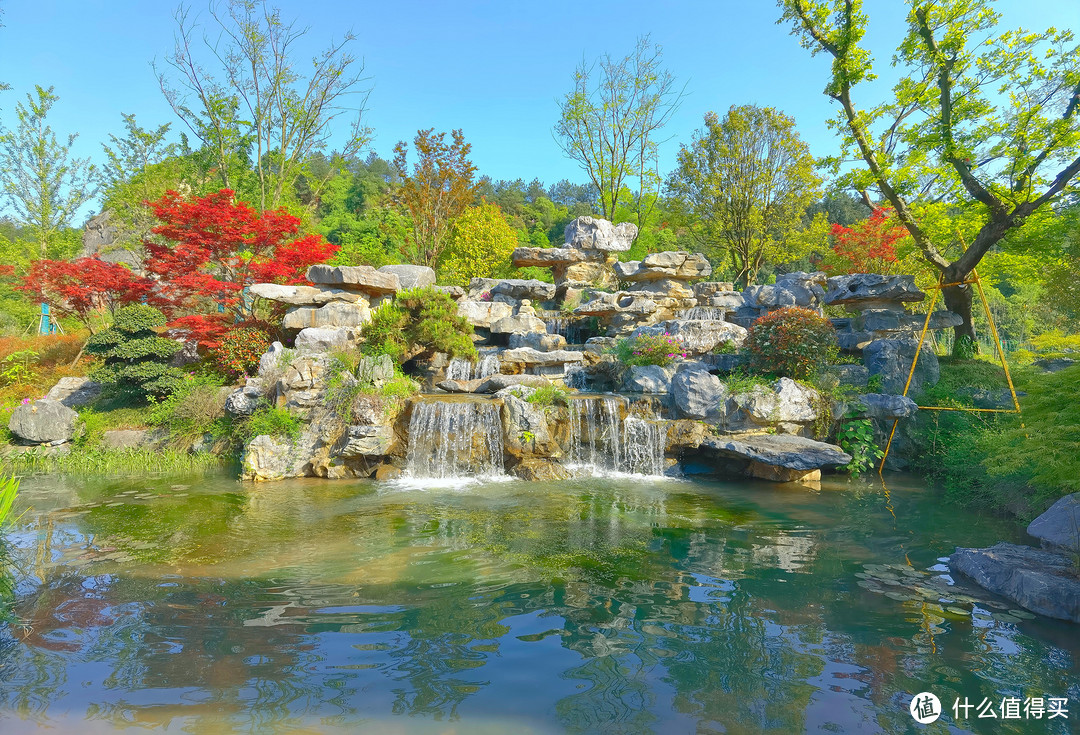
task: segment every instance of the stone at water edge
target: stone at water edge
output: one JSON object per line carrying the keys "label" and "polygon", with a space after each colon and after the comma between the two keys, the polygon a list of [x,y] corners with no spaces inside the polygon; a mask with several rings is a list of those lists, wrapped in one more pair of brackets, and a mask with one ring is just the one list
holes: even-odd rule
{"label": "stone at water edge", "polygon": [[436,282],[436,274],[431,267],[407,264],[383,265],[376,270],[380,272],[397,276],[401,290],[434,286]]}
{"label": "stone at water edge", "polygon": [[512,333],[508,339],[508,345],[510,349],[525,347],[544,352],[566,349],[567,344],[566,340],[562,335],[534,332],[527,333]]}
{"label": "stone at water edge", "polygon": [[496,374],[482,380],[479,385],[473,392],[482,393],[494,393],[508,387],[522,385],[538,388],[545,387],[552,385],[551,381],[542,376],[526,374],[510,375]]}
{"label": "stone at water edge", "polygon": [[375,457],[389,455],[394,439],[393,427],[389,425],[350,425],[346,431],[332,451],[332,455],[347,459],[357,459],[361,457]]}
{"label": "stone at water edge", "polygon": [[820,478],[820,469],[847,465],[853,458],[836,446],[799,436],[765,434],[761,435],[733,435],[710,437],[701,443],[700,448],[709,456],[746,461],[743,471],[752,476],[778,482],[801,481],[812,481]]}
{"label": "stone at water edge", "polygon": [[501,418],[504,435],[504,450],[510,455],[516,457],[534,456],[543,457],[551,457],[560,454],[560,448],[551,435],[543,408],[528,402],[509,391],[499,393],[502,400]]}
{"label": "stone at water edge", "polygon": [[100,446],[110,449],[131,449],[148,448],[165,438],[164,432],[158,430],[142,429],[119,429],[115,430],[108,430],[103,433]]}
{"label": "stone at water edge", "polygon": [[18,405],[12,412],[8,427],[11,432],[24,441],[40,444],[68,442],[73,438],[78,414],[58,401],[47,399],[39,399],[32,402]]}
{"label": "stone at water edge", "polygon": [[700,364],[678,370],[671,382],[671,391],[674,408],[680,417],[714,421],[723,416],[729,393],[726,385]]}
{"label": "stone at water edge", "polygon": [[630,366],[624,379],[622,387],[622,391],[650,394],[666,394],[670,391],[672,379],[675,374],[675,369],[671,367],[664,367],[656,365],[640,366]]}
{"label": "stone at water edge", "polygon": [[527,457],[510,469],[510,474],[523,480],[534,482],[564,480],[572,477],[572,473],[556,460],[538,457]]}
{"label": "stone at water edge", "polygon": [[1040,540],[1045,547],[1068,554],[1080,555],[1080,493],[1075,493],[1059,499],[1046,511],[1029,524],[1027,531],[1030,535]]}
{"label": "stone at water edge", "polygon": [[86,377],[63,377],[46,394],[45,399],[56,401],[69,408],[77,408],[91,403],[101,394],[102,385]]}
{"label": "stone at water edge", "polygon": [[462,299],[457,302],[458,308],[458,315],[464,318],[475,327],[490,329],[492,325],[502,319],[513,315],[513,308],[510,304],[495,302],[477,301]]}
{"label": "stone at water edge", "polygon": [[293,445],[286,440],[268,435],[260,435],[251,440],[245,448],[242,475],[243,479],[255,481],[276,481],[291,476]]}
{"label": "stone at water edge", "polygon": [[949,558],[950,568],[967,576],[989,591],[1007,598],[1032,612],[1054,618],[1080,623],[1080,576],[1075,563],[1069,556],[1035,548],[1002,542],[985,549],[958,548]]}

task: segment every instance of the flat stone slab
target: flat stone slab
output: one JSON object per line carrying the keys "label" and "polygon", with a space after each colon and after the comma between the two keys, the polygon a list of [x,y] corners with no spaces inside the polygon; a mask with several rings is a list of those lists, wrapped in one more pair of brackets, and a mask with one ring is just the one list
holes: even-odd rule
{"label": "flat stone slab", "polygon": [[320,306],[336,301],[354,303],[364,298],[363,294],[347,291],[343,289],[327,288],[299,285],[285,285],[269,283],[258,283],[250,286],[250,293],[255,296],[280,303],[296,306]]}
{"label": "flat stone slab", "polygon": [[400,282],[398,276],[393,273],[382,272],[370,266],[332,266],[325,264],[319,264],[309,267],[306,276],[311,283],[334,286],[339,286],[344,289],[377,296],[393,294],[400,290]]}
{"label": "flat stone slab", "polygon": [[519,247],[514,250],[511,257],[514,267],[527,267],[531,266],[548,267],[560,265],[568,265],[584,261],[603,262],[606,258],[606,254],[601,251],[582,250],[574,248],[551,248]]}
{"label": "flat stone slab", "polygon": [[408,289],[434,286],[436,282],[436,273],[431,267],[407,264],[384,265],[377,269],[379,272],[396,275],[399,280],[400,289]]}
{"label": "flat stone slab", "polygon": [[763,464],[798,471],[809,471],[845,465],[852,461],[852,457],[837,446],[795,435],[765,435],[746,436],[721,436],[709,438],[702,442],[701,447],[718,456],[749,460]]}
{"label": "flat stone slab", "polygon": [[101,394],[103,386],[99,383],[84,377],[63,377],[47,392],[46,399],[58,402],[69,408],[77,408],[91,403]]}
{"label": "flat stone slab", "polygon": [[1054,618],[1080,623],[1080,575],[1073,560],[1068,556],[1044,550],[1002,542],[994,546],[982,549],[958,548],[948,561],[952,569],[970,578],[989,591],[1007,598],[1032,612]]}
{"label": "flat stone slab", "polygon": [[501,363],[513,363],[531,365],[552,365],[581,362],[585,356],[582,352],[574,350],[559,350],[544,352],[528,347],[502,351],[499,356]]}
{"label": "flat stone slab", "polygon": [[616,262],[614,268],[617,276],[622,280],[634,282],[669,278],[686,280],[710,276],[712,271],[711,265],[703,255],[684,251],[666,251],[650,254],[640,261]]}
{"label": "flat stone slab", "polygon": [[1075,493],[1061,498],[1029,525],[1026,531],[1032,536],[1039,539],[1046,547],[1057,550],[1080,555],[1080,493]]}
{"label": "flat stone slab", "polygon": [[913,276],[907,275],[852,274],[828,278],[824,299],[826,304],[872,304],[882,302],[917,302],[925,299],[925,294],[915,285]]}

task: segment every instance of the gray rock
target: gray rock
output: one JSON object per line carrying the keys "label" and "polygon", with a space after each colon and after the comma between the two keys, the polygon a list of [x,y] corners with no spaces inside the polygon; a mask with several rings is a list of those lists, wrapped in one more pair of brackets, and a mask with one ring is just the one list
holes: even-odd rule
{"label": "gray rock", "polygon": [[614,267],[615,273],[621,280],[633,282],[655,280],[668,278],[684,280],[706,277],[711,274],[711,266],[704,256],[696,253],[692,254],[684,251],[666,251],[648,255],[641,261],[615,262]]}
{"label": "gray rock", "polygon": [[242,417],[251,415],[257,410],[258,406],[264,395],[264,389],[261,382],[257,378],[248,380],[247,385],[237,388],[229,393],[224,403],[224,408],[227,413],[235,417]]}
{"label": "gray rock", "polygon": [[394,378],[394,364],[389,355],[380,355],[378,356],[365,356],[359,361],[355,374],[359,385],[369,385],[380,387]]}
{"label": "gray rock", "polygon": [[53,443],[62,443],[70,441],[74,435],[76,422],[78,415],[75,411],[58,401],[45,398],[28,403],[18,405],[12,412],[8,427],[11,432],[24,441],[40,444]]}
{"label": "gray rock", "polygon": [[989,591],[1007,598],[1032,612],[1054,618],[1080,623],[1080,577],[1072,560],[1067,556],[1044,550],[1002,542],[986,549],[958,548],[949,560],[951,569],[967,576]]}
{"label": "gray rock", "polygon": [[242,474],[244,479],[256,481],[274,481],[293,476],[292,472],[294,461],[292,443],[285,438],[260,435],[251,440],[245,448]]}
{"label": "gray rock", "polygon": [[555,334],[532,332],[522,334],[516,333],[509,336],[508,344],[510,349],[515,349],[521,347],[526,347],[541,351],[552,351],[564,349],[567,344],[566,339],[559,334]]}
{"label": "gray rock", "polygon": [[486,378],[478,378],[476,379],[463,380],[449,379],[440,381],[435,384],[435,388],[451,393],[475,393],[480,386],[485,383]]}
{"label": "gray rock", "polygon": [[546,324],[533,313],[526,313],[522,310],[518,313],[500,319],[491,325],[490,329],[493,334],[525,334],[529,333],[546,334]]}
{"label": "gray rock", "polygon": [[826,304],[850,304],[869,305],[887,302],[918,302],[924,300],[925,294],[915,286],[914,276],[906,275],[853,274],[829,277],[824,299]]}
{"label": "gray rock", "polygon": [[864,365],[848,364],[831,365],[826,371],[837,378],[839,385],[851,386],[859,388],[867,386],[869,375],[869,370]]}
{"label": "gray rock", "polygon": [[172,367],[176,367],[181,368],[199,361],[201,358],[198,351],[198,342],[194,340],[177,339],[176,341],[181,344],[180,348],[170,359],[168,364]]}
{"label": "gray rock", "polygon": [[[854,331],[872,332],[878,335],[892,333],[907,333],[920,332],[927,323],[925,315],[908,313],[889,309],[865,309],[851,321],[850,328]],[[939,330],[960,325],[963,320],[958,314],[944,310],[937,310],[931,316],[928,329]]]}
{"label": "gray rock", "polygon": [[1040,540],[1044,546],[1050,549],[1071,554],[1080,554],[1080,493],[1075,493],[1059,499],[1046,511],[1029,524],[1027,531],[1030,535]]}
{"label": "gray rock", "polygon": [[[297,350],[285,348],[281,342],[275,341],[270,346],[264,354],[260,357],[258,375],[265,378],[270,375],[274,375],[282,371],[287,363],[296,355]],[[303,331],[297,337],[298,341],[305,331]]]}
{"label": "gray rock", "polygon": [[425,266],[406,264],[380,266],[377,270],[383,273],[397,275],[400,289],[422,288],[436,285],[436,274],[432,268]]}
{"label": "gray rock", "polygon": [[85,377],[63,377],[48,392],[44,398],[58,402],[71,409],[87,405],[92,402],[101,394],[102,385]]}
{"label": "gray rock", "polygon": [[679,369],[671,382],[671,392],[674,407],[679,417],[714,421],[724,414],[724,407],[729,395],[727,387],[715,376],[702,366],[694,366],[684,369]]}
{"label": "gray rock", "polygon": [[645,335],[658,336],[667,334],[678,340],[687,353],[698,355],[711,352],[719,346],[729,342],[737,349],[745,343],[748,333],[743,327],[722,320],[701,320],[675,319],[644,327],[640,327],[633,332],[631,336]]}
{"label": "gray rock", "polygon": [[564,233],[567,247],[583,250],[594,250],[608,252],[620,252],[629,250],[638,234],[638,227],[631,223],[625,223],[615,226],[608,220],[586,216],[580,216],[567,225]]}
{"label": "gray rock", "polygon": [[296,329],[338,327],[359,327],[371,320],[371,313],[366,301],[361,300],[354,303],[334,301],[319,307],[304,306],[291,308],[286,314],[282,322],[282,327],[286,329]]}
{"label": "gray rock", "polygon": [[563,480],[571,478],[573,474],[556,460],[542,457],[527,456],[509,470],[510,474],[522,480],[533,482],[545,482]]}
{"label": "gray rock", "polygon": [[504,364],[516,364],[528,366],[543,365],[552,365],[581,362],[584,356],[582,352],[574,350],[559,350],[544,352],[526,347],[514,349],[509,349],[499,353],[499,359]]}
{"label": "gray rock", "polygon": [[393,427],[386,425],[350,425],[333,451],[335,455],[347,459],[356,459],[362,457],[373,457],[384,456],[390,453],[394,438]]}
{"label": "gray rock", "polygon": [[551,381],[542,376],[525,374],[513,375],[496,374],[482,380],[473,392],[480,393],[494,393],[508,387],[520,385],[535,387],[551,386]]}
{"label": "gray rock", "polygon": [[[881,390],[886,393],[901,394],[904,390],[917,347],[917,339],[879,339],[870,343],[863,349],[863,358],[871,376],[881,375]],[[914,373],[908,394],[917,396],[925,386],[936,384],[940,376],[940,370],[937,358],[932,349],[926,347],[920,351],[918,365]]]}
{"label": "gray rock", "polygon": [[907,418],[915,415],[918,411],[918,407],[912,399],[898,395],[869,393],[857,397],[856,401],[862,408],[860,415],[873,419],[884,420]]}
{"label": "gray rock", "polygon": [[749,358],[748,354],[732,353],[725,354],[707,354],[703,355],[698,358],[711,369],[723,374],[729,374],[737,371],[746,369],[749,363]]}
{"label": "gray rock", "polygon": [[396,293],[401,288],[397,274],[381,272],[370,266],[332,266],[325,264],[318,264],[310,267],[306,275],[307,279],[313,283],[325,285],[338,286],[344,289],[374,295],[384,295]]}
{"label": "gray rock", "polygon": [[593,337],[587,339],[584,347],[585,352],[597,355],[604,354],[610,351],[618,341],[615,337]]}
{"label": "gray rock", "polygon": [[301,330],[295,339],[294,344],[297,352],[312,353],[328,353],[333,351],[349,349],[359,343],[359,331],[348,327],[310,327]]}
{"label": "gray rock", "polygon": [[269,283],[257,283],[250,287],[251,294],[255,296],[280,303],[295,306],[320,306],[337,301],[352,303],[366,299],[363,294],[348,291],[341,289],[300,285],[285,285]]}
{"label": "gray rock", "polygon": [[763,434],[765,435],[711,437],[702,442],[701,447],[718,456],[744,459],[792,470],[807,471],[845,465],[852,461],[852,457],[836,446],[799,436]]}
{"label": "gray rock", "polygon": [[153,443],[152,431],[145,429],[119,429],[105,431],[102,436],[101,445],[106,448],[113,449],[136,449],[145,447]]}
{"label": "gray rock", "polygon": [[478,301],[463,299],[458,301],[458,314],[463,317],[475,327],[490,329],[494,323],[502,319],[513,315],[513,307],[508,304],[495,302]]}
{"label": "gray rock", "polygon": [[675,373],[674,368],[655,365],[647,366],[631,366],[624,379],[622,388],[624,391],[651,394],[666,394],[670,391],[672,379]]}
{"label": "gray rock", "polygon": [[552,283],[547,283],[533,279],[502,279],[491,286],[489,292],[493,297],[502,296],[518,302],[526,298],[534,302],[541,302],[553,300],[556,294],[556,286]]}
{"label": "gray rock", "polygon": [[458,301],[465,297],[466,293],[465,289],[459,286],[446,286],[438,285],[433,287],[437,291],[448,294],[453,300]]}
{"label": "gray rock", "polygon": [[543,408],[528,402],[510,392],[500,392],[503,402],[501,413],[504,435],[504,445],[506,452],[514,456],[530,455],[548,457],[560,452],[557,444],[552,438]]}
{"label": "gray rock", "polygon": [[1078,363],[1075,359],[1060,357],[1055,358],[1048,358],[1037,360],[1034,364],[1046,372],[1054,373],[1071,367]]}
{"label": "gray rock", "polygon": [[732,401],[734,409],[739,409],[737,415],[744,416],[758,426],[772,427],[781,424],[809,423],[818,418],[819,412],[817,405],[819,394],[814,390],[785,377],[777,380],[770,387],[756,386],[751,391],[732,395]]}
{"label": "gray rock", "polygon": [[593,251],[570,248],[547,248],[519,247],[514,250],[511,257],[514,267],[523,267],[536,266],[541,267],[564,266],[585,261],[604,262],[605,254],[599,251]]}

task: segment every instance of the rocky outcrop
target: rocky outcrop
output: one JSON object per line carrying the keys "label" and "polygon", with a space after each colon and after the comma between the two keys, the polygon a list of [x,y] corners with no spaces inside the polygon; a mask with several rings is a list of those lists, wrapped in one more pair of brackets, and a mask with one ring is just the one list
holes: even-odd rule
{"label": "rocky outcrop", "polygon": [[868,393],[858,396],[853,406],[858,415],[877,420],[887,420],[909,418],[915,415],[918,411],[918,405],[911,399],[901,395]]}
{"label": "rocky outcrop", "polygon": [[327,353],[335,351],[342,351],[355,348],[361,342],[361,332],[359,328],[351,327],[309,327],[301,330],[296,337],[294,343],[297,352],[316,353]]}
{"label": "rocky outcrop", "polygon": [[400,282],[396,273],[380,271],[370,266],[332,266],[324,264],[310,266],[306,274],[307,280],[315,284],[327,286],[335,286],[348,291],[364,294],[371,297],[391,295],[400,290]]}
{"label": "rocky outcrop", "polygon": [[671,382],[671,394],[673,407],[677,415],[684,418],[704,420],[714,424],[726,414],[725,408],[729,397],[728,387],[699,363],[678,370]]}
{"label": "rocky outcrop", "polygon": [[675,374],[675,368],[655,365],[632,366],[627,370],[622,387],[622,391],[649,394],[668,394],[671,387],[672,378]]}
{"label": "rocky outcrop", "polygon": [[759,431],[763,429],[775,429],[788,434],[802,433],[805,427],[819,418],[820,412],[818,406],[820,395],[813,389],[798,383],[789,378],[780,378],[769,386],[759,385],[748,391],[732,395],[727,407],[727,412],[721,424],[726,431]]}
{"label": "rocky outcrop", "polygon": [[239,418],[249,416],[255,412],[266,393],[266,388],[261,380],[257,378],[252,378],[247,381],[246,385],[235,389],[226,397],[224,404],[224,410],[231,416]]}
{"label": "rocky outcrop", "polygon": [[501,416],[504,434],[503,442],[505,451],[513,457],[555,457],[562,452],[550,432],[544,409],[525,400],[535,389],[529,388],[515,387],[500,391],[498,395],[502,398]]}
{"label": "rocky outcrop", "polygon": [[[882,339],[871,342],[863,350],[864,362],[871,376],[881,375],[881,390],[886,393],[903,394],[918,345],[917,339]],[[912,378],[908,394],[917,396],[925,386],[936,384],[940,376],[940,370],[937,358],[932,349],[924,346],[919,352],[918,364]]]}
{"label": "rocky outcrop", "polygon": [[1027,527],[1027,533],[1038,539],[1046,549],[1074,555],[1080,555],[1080,493],[1075,493],[1061,498]]}
{"label": "rocky outcrop", "polygon": [[621,281],[638,282],[668,279],[688,280],[706,277],[711,274],[712,269],[707,259],[701,254],[693,254],[683,251],[666,251],[649,254],[641,261],[616,262],[613,269]]}
{"label": "rocky outcrop", "polygon": [[294,307],[287,312],[282,321],[282,328],[301,330],[309,328],[326,328],[359,327],[371,320],[370,310],[366,300],[361,299],[354,302],[335,301],[319,307],[307,306]]}
{"label": "rocky outcrop", "polygon": [[710,353],[719,347],[729,343],[732,348],[741,348],[745,343],[748,333],[746,329],[735,324],[719,320],[689,319],[674,319],[635,329],[631,336],[636,337],[640,335],[657,336],[667,335],[676,339],[680,344],[687,355],[700,355]]}
{"label": "rocky outcrop", "polygon": [[570,479],[573,474],[557,460],[540,457],[526,457],[511,467],[509,473],[522,480],[534,482],[547,482]]}
{"label": "rocky outcrop", "polygon": [[638,234],[638,227],[631,223],[622,223],[617,226],[606,220],[589,216],[580,216],[568,224],[565,230],[565,241],[568,247],[583,250],[591,250],[605,252],[621,252],[629,250]]}
{"label": "rocky outcrop", "polygon": [[74,409],[90,404],[100,396],[102,389],[102,385],[85,377],[63,377],[46,394],[45,399],[58,402],[67,407]]}
{"label": "rocky outcrop", "polygon": [[503,318],[493,323],[490,328],[491,334],[524,334],[529,333],[546,334],[546,323],[537,317],[530,300],[524,298],[514,314]]}
{"label": "rocky outcrop", "polygon": [[8,428],[17,437],[26,442],[37,444],[58,444],[70,441],[74,436],[78,414],[73,410],[59,401],[46,398],[16,406],[10,418]]}
{"label": "rocky outcrop", "polygon": [[757,318],[777,309],[788,307],[799,307],[820,310],[824,297],[825,274],[820,272],[794,272],[779,275],[773,285],[749,285],[741,294],[742,303],[733,313],[729,320],[744,327],[749,327]]}
{"label": "rocky outcrop", "polygon": [[1072,559],[1062,554],[1003,542],[986,549],[958,548],[949,560],[950,568],[970,578],[985,589],[1011,600],[1031,612],[1054,618],[1080,623],[1080,576]]}
{"label": "rocky outcrop", "polygon": [[740,471],[750,476],[778,482],[811,481],[820,479],[820,469],[846,465],[853,458],[835,446],[803,437],[786,435],[755,435],[751,436],[720,436],[707,439],[701,443],[700,447],[706,455],[718,458],[736,460]]}
{"label": "rocky outcrop", "polygon": [[464,317],[472,326],[490,330],[495,323],[502,319],[513,316],[514,308],[510,304],[499,302],[475,301],[463,299],[458,302],[458,315]]}
{"label": "rocky outcrop", "polygon": [[431,267],[406,264],[396,264],[378,267],[379,272],[396,275],[398,279],[399,286],[401,290],[434,286],[436,282],[436,273]]}
{"label": "rocky outcrop", "polygon": [[925,293],[916,287],[913,276],[903,275],[885,275],[861,273],[830,277],[827,282],[827,289],[824,295],[824,302],[829,305],[841,305],[863,309],[883,308],[893,310],[898,310],[897,304],[922,301],[925,297]]}

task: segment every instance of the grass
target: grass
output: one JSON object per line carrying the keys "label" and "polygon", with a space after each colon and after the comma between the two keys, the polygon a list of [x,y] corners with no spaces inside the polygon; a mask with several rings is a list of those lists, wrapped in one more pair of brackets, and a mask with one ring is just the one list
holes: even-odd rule
{"label": "grass", "polygon": [[524,400],[529,403],[541,406],[545,408],[552,407],[556,405],[566,405],[568,395],[567,391],[555,385],[547,385],[538,388]]}
{"label": "grass", "polygon": [[109,449],[101,447],[77,448],[66,454],[48,453],[36,449],[0,458],[0,472],[17,475],[56,474],[84,476],[148,476],[201,474],[221,468],[224,463],[218,456],[204,453],[196,454],[174,450],[122,449]]}
{"label": "grass", "polygon": [[0,477],[0,528],[13,524],[18,521],[18,517],[12,518],[11,515],[14,502],[18,494],[20,485],[20,480],[13,475],[5,477]]}

